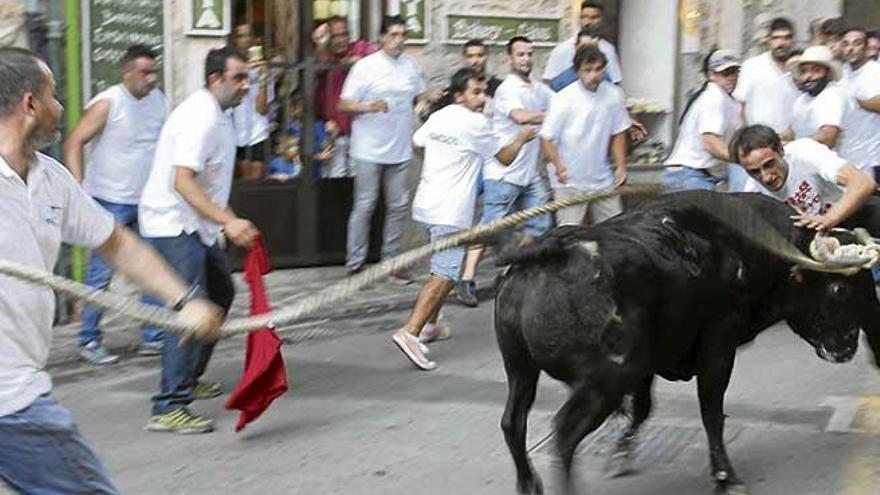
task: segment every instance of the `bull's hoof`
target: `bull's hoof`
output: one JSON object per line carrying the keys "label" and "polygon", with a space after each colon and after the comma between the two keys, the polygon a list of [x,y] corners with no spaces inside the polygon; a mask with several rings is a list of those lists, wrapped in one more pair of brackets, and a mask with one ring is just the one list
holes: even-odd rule
{"label": "bull's hoof", "polygon": [[518,494],[523,495],[542,495],[544,494],[542,483],[540,479],[536,474],[530,480],[522,481],[518,482],[517,486]]}
{"label": "bull's hoof", "polygon": [[612,478],[621,477],[634,473],[632,459],[629,451],[616,451],[606,462],[603,469],[603,476],[608,479]]}

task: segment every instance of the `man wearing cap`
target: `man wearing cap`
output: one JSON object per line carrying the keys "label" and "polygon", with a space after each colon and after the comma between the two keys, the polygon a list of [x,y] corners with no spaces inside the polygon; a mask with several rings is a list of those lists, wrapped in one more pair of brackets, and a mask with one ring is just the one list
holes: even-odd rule
{"label": "man wearing cap", "polygon": [[827,46],[811,46],[799,57],[792,59],[789,63],[794,76],[798,79],[802,94],[795,100],[792,125],[781,135],[784,141],[805,138],[811,138],[831,148],[836,146],[841,133],[846,111],[846,95],[844,89],[836,83],[840,78],[842,70]]}
{"label": "man wearing cap", "polygon": [[665,188],[672,190],[684,190],[695,189],[714,190],[715,186],[727,178],[727,164],[730,160],[727,147],[728,139],[741,124],[740,104],[731,96],[737,84],[740,65],[740,60],[737,54],[729,50],[716,50],[706,58],[704,68],[707,80],[704,86],[689,102],[682,117],[679,135],[672,153],[666,163],[669,167],[661,177]]}
{"label": "man wearing cap", "polygon": [[792,52],[794,29],[790,21],[780,17],[770,22],[765,40],[769,49],[760,55],[747,59],[743,63],[733,97],[743,104],[745,120],[750,124],[766,124],[780,134],[790,126],[794,102],[798,95],[798,90],[788,69],[787,62]]}
{"label": "man wearing cap", "polygon": [[859,28],[852,28],[844,36],[842,43],[845,56],[848,62],[844,69],[849,106],[844,124],[845,131],[840,146],[840,154],[855,166],[873,175],[880,164],[880,63],[868,58],[866,54],[866,32]]}

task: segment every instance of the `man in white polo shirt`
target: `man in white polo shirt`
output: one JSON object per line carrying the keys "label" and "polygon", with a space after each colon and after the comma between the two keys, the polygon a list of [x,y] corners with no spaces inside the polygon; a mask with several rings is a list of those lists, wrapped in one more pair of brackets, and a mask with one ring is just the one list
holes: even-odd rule
{"label": "man in white polo shirt", "polygon": [[[217,244],[222,229],[229,241],[246,248],[259,234],[251,222],[236,216],[228,207],[235,157],[235,135],[231,117],[227,110],[239,104],[248,89],[248,72],[244,54],[235,48],[225,47],[209,51],[205,63],[205,86],[183,101],[171,114],[160,135],[152,170],[139,203],[139,223],[142,235],[194,289],[196,293],[205,295],[225,311],[230,307],[235,293],[224,251]],[[152,418],[146,429],[187,434],[213,431],[212,420],[193,414],[187,407],[193,400],[211,398],[221,395],[219,384],[201,381],[214,345],[198,342],[182,342],[177,335],[165,332],[164,337],[160,393],[153,397]]]}
{"label": "man in white polo shirt", "polygon": [[777,199],[793,207],[799,213],[794,217],[796,225],[821,231],[830,230],[852,216],[865,202],[874,190],[874,180],[867,174],[857,169],[827,147],[809,138],[798,139],[783,146],[779,136],[771,128],[761,125],[751,125],[739,129],[730,142],[729,151],[732,161],[742,166],[751,178],[746,188],[746,192],[758,192]]}
{"label": "man in white polo shirt", "polygon": [[[31,52],[17,48],[0,48],[0,233],[0,258],[51,273],[62,242],[95,248],[113,266],[146,291],[160,298],[164,304],[182,307],[181,318],[195,327],[186,337],[215,338],[219,335],[219,310],[205,301],[191,298],[183,281],[175,275],[150,248],[124,227],[114,223],[112,215],[95,203],[81,188],[62,165],[37,150],[58,140],[61,106],[54,97],[55,87],[51,70]],[[51,345],[54,296],[51,289],[3,275],[0,279],[0,461],[0,480],[18,492],[63,494],[84,493],[118,494],[101,462],[80,433],[69,411],[60,405],[51,392],[51,380],[45,369]]]}
{"label": "man in white polo shirt", "polygon": [[[472,227],[478,186],[478,175],[485,161],[496,158],[502,165],[511,163],[525,143],[534,138],[534,126],[524,126],[507,145],[498,139],[483,111],[487,89],[485,76],[470,68],[462,68],[453,75],[449,90],[454,103],[432,114],[428,120],[412,137],[413,144],[425,150],[421,179],[413,203],[413,219],[422,223],[428,230],[431,242]],[[394,343],[415,366],[426,371],[436,367],[436,363],[426,359],[424,343],[449,338],[449,329],[436,323],[438,314],[444,299],[458,279],[464,252],[462,247],[434,253],[431,262],[431,273],[421,290],[409,319],[392,337]]]}
{"label": "man in white polo shirt", "polygon": [[838,139],[843,131],[843,125],[846,116],[847,100],[845,89],[837,82],[841,76],[841,67],[827,46],[811,46],[806,49],[802,55],[793,59],[789,63],[794,77],[799,80],[802,92],[794,102],[792,125],[781,136],[785,141],[803,138],[811,138],[833,149],[837,149]]}
{"label": "man in white polo shirt", "polygon": [[[65,164],[77,180],[82,181],[84,189],[102,206],[113,215],[115,222],[137,231],[137,204],[151,167],[159,134],[168,112],[168,105],[165,95],[156,87],[157,79],[155,64],[156,54],[146,45],[134,45],[128,49],[122,59],[122,82],[100,93],[92,99],[76,126],[64,143]],[[78,335],[80,357],[93,364],[102,365],[117,362],[118,356],[107,353],[102,344],[102,337],[99,326],[103,311],[93,306],[86,306],[82,312],[82,325]],[[85,279],[85,284],[98,289],[107,289],[113,272],[94,251],[90,258]],[[139,352],[143,355],[157,355],[161,353],[162,334],[156,331],[141,335],[142,344]],[[84,147],[91,141],[92,145],[84,172],[82,164]]]}
{"label": "man in white polo shirt", "polygon": [[[540,125],[554,93],[545,83],[531,79],[534,53],[533,43],[527,37],[515,36],[509,40],[506,47],[510,72],[496,91],[493,101],[492,121],[494,130],[502,142],[509,142],[520,132],[523,125]],[[525,210],[545,204],[551,196],[538,169],[539,143],[533,140],[522,148],[513,162],[506,165],[490,159],[483,168],[484,183],[482,224],[492,222],[519,210]],[[478,247],[468,251],[461,279],[460,298],[469,306],[474,307],[478,304],[474,279],[476,271],[483,249]],[[526,221],[524,230],[527,236],[534,238],[544,234],[552,226],[549,214]]]}
{"label": "man in white polo shirt", "polygon": [[[357,61],[346,78],[339,101],[339,110],[353,116],[349,153],[355,169],[354,201],[348,224],[346,268],[350,274],[361,270],[366,260],[371,219],[381,189],[384,189],[386,213],[382,251],[383,260],[399,253],[401,236],[409,202],[409,192],[406,185],[408,165],[412,155],[410,139],[414,123],[414,103],[421,95],[433,101],[440,97],[440,91],[426,92],[417,62],[404,51],[406,21],[401,16],[385,16],[382,22],[380,50]],[[395,273],[392,278],[402,284],[410,281]]]}
{"label": "man in white polo shirt", "polygon": [[[554,96],[540,132],[541,147],[549,163],[551,185],[556,200],[568,199],[579,194],[598,191],[622,185],[626,180],[627,131],[631,125],[622,92],[616,85],[603,81],[606,60],[604,55],[595,45],[584,45],[575,53],[574,64],[580,80],[567,86]],[[614,196],[597,201],[564,209],[557,212],[557,221],[560,225],[585,223],[585,213],[590,212],[589,224],[599,223],[622,212],[623,208],[620,196]],[[613,172],[608,160],[609,148],[614,162]]]}
{"label": "man in white polo shirt", "polygon": [[789,20],[779,17],[770,22],[765,40],[769,49],[760,55],[748,59],[743,62],[738,81],[733,97],[743,104],[746,124],[763,124],[769,126],[779,133],[783,132],[791,125],[794,102],[799,93],[787,65],[793,47],[794,29]]}
{"label": "man in white polo shirt", "polygon": [[880,164],[880,63],[868,58],[866,52],[866,33],[863,29],[853,28],[844,35],[842,46],[848,62],[845,68],[845,85],[849,102],[849,107],[844,124],[844,133],[839,152],[848,162],[874,176]]}
{"label": "man in white polo shirt", "polygon": [[[542,79],[548,86],[552,80],[571,66],[575,54],[578,34],[558,44],[551,52],[543,72]],[[615,84],[620,84],[622,80],[622,74],[616,50],[613,44],[604,39],[599,39],[598,47],[607,58],[606,72],[608,79]],[[599,28],[603,21],[603,5],[588,0],[581,3],[580,20],[580,29],[591,27]]]}
{"label": "man in white polo shirt", "polygon": [[727,144],[729,138],[740,125],[741,115],[739,103],[731,96],[737,84],[740,62],[737,54],[729,50],[720,49],[711,53],[706,57],[703,68],[707,79],[702,89],[693,95],[684,110],[678,136],[672,152],[666,161],[669,168],[663,172],[662,181],[665,188],[672,190],[689,190],[693,189],[714,190],[716,186],[727,178],[729,158]]}

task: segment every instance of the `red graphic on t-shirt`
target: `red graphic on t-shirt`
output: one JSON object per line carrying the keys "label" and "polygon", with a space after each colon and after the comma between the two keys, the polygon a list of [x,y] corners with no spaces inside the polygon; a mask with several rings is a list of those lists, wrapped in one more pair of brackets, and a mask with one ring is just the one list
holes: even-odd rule
{"label": "red graphic on t-shirt", "polygon": [[822,199],[818,193],[809,182],[804,180],[800,184],[795,192],[785,199],[785,203],[796,209],[802,213],[813,214],[823,214],[829,209],[831,205],[826,203],[822,206]]}

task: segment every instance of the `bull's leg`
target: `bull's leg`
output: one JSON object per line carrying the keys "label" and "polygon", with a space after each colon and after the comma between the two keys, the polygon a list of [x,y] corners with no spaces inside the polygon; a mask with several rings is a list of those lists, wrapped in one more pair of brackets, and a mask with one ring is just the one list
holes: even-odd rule
{"label": "bull's leg", "polygon": [[880,369],[880,304],[873,303],[863,311],[861,321],[861,327],[867,338],[868,343],[873,353],[875,365]]}
{"label": "bull's leg", "polygon": [[650,374],[644,381],[641,386],[634,391],[632,396],[633,414],[630,425],[618,440],[611,457],[605,465],[605,475],[609,477],[623,476],[631,472],[638,432],[641,426],[650,414],[652,407],[652,399],[651,392],[654,376]]}
{"label": "bull's leg", "polygon": [[723,408],[724,396],[730,380],[735,354],[735,347],[717,346],[710,349],[704,346],[701,350],[698,360],[697,376],[698,380],[698,392],[702,421],[708,437],[711,471],[711,475],[721,493],[732,494],[748,493],[745,486],[735,473],[726,451],[723,435],[725,418]]}
{"label": "bull's leg", "polygon": [[517,472],[517,488],[519,494],[538,495],[543,493],[540,477],[536,474],[528,458],[526,447],[526,441],[527,423],[529,411],[534,402],[539,374],[539,369],[529,362],[520,361],[515,363],[505,363],[508,381],[508,399],[501,423],[506,442],[513,458]]}
{"label": "bull's leg", "polygon": [[567,494],[574,493],[574,484],[571,472],[573,457],[577,447],[585,436],[598,428],[620,403],[621,397],[610,398],[591,385],[582,385],[574,389],[570,397],[558,412],[555,418],[556,444],[562,467],[562,485]]}

